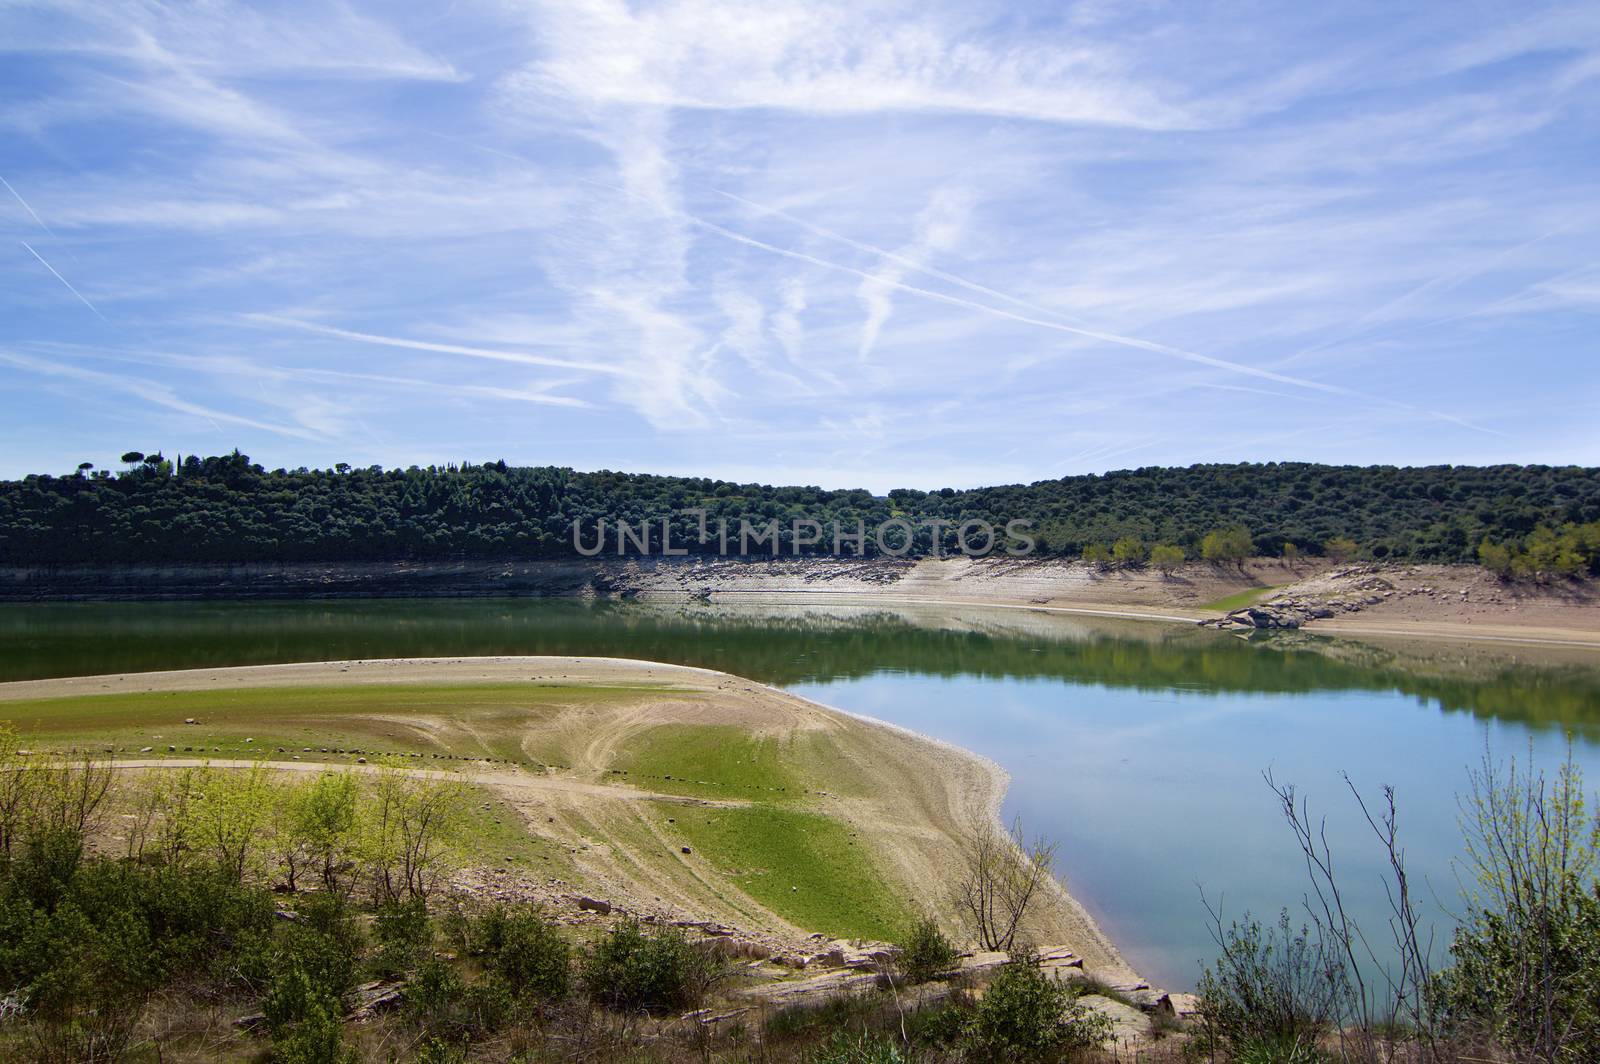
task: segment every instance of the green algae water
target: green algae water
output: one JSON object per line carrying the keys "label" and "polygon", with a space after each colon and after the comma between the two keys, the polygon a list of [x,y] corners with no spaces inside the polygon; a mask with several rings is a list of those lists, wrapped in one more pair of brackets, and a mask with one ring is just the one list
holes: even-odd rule
{"label": "green algae water", "polygon": [[998,761],[1013,777],[1005,813],[1060,844],[1060,873],[1138,969],[1168,986],[1190,986],[1213,951],[1200,892],[1228,916],[1301,914],[1304,867],[1262,776],[1293,783],[1327,821],[1344,885],[1371,938],[1387,940],[1382,854],[1360,817],[1344,776],[1370,800],[1393,784],[1414,890],[1436,922],[1435,954],[1442,961],[1452,912],[1460,911],[1458,794],[1466,791],[1468,766],[1513,755],[1552,768],[1570,747],[1592,786],[1600,785],[1600,655],[1440,643],[1379,643],[1288,633],[1248,638],[1179,625],[1089,620],[1037,611],[876,606],[766,606],[471,599],[313,602],[50,604],[0,606],[0,680],[350,658],[539,654],[635,657],[725,670],[961,745]]}

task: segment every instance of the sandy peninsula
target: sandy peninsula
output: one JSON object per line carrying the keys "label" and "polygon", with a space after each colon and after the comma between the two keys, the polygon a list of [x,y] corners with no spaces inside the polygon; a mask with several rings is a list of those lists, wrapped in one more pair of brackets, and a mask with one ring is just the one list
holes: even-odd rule
{"label": "sandy peninsula", "polygon": [[[461,693],[418,713],[361,712],[319,725],[350,728],[419,750],[441,750],[486,729],[511,730],[517,746],[550,762],[533,771],[505,758],[464,758],[457,768],[471,782],[493,790],[523,815],[532,834],[558,840],[572,851],[576,886],[644,912],[654,908],[786,937],[810,933],[740,886],[739,877],[674,838],[673,827],[683,808],[743,804],[688,794],[673,784],[618,774],[631,746],[662,726],[720,726],[785,742],[806,785],[802,806],[846,826],[892,894],[915,911],[931,911],[955,923],[949,895],[965,836],[974,824],[996,821],[1008,778],[998,765],[966,751],[895,726],[854,716],[733,675],[703,669],[624,659],[549,657],[466,657],[340,661],[48,679],[0,684],[0,717],[47,741],[55,706],[94,704],[99,696],[245,692],[280,689],[402,689],[419,684]],[[1133,978],[1132,971],[1086,911],[1057,883],[1025,928],[1034,942],[1068,945],[1089,967],[1117,979]],[[523,716],[474,714],[473,685],[500,691],[509,685],[552,694]],[[120,746],[116,755],[127,768],[197,762],[194,757],[160,757],[166,747]],[[183,722],[158,719],[118,723],[129,735],[158,726],[183,735]],[[325,763],[309,747],[283,768],[313,771]],[[603,698],[566,697],[572,691],[602,692]],[[212,759],[218,767],[243,761]]]}

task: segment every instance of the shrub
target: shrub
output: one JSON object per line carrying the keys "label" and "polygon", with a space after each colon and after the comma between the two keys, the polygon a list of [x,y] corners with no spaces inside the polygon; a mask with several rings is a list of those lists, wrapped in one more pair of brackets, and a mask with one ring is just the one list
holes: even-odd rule
{"label": "shrub", "polygon": [[914,983],[926,982],[947,972],[954,966],[957,954],[953,945],[941,930],[937,921],[930,915],[922,918],[912,925],[899,945],[897,963],[907,978]]}
{"label": "shrub", "polygon": [[963,1048],[968,1056],[979,1060],[1038,1061],[1051,1059],[1069,1051],[1097,1047],[1111,1035],[1109,1019],[1078,1004],[1070,990],[1043,973],[1033,958],[1025,958],[1006,964],[989,985],[972,1014],[963,1036]]}
{"label": "shrub", "polygon": [[583,960],[582,984],[592,999],[619,1009],[659,1011],[692,1007],[721,975],[719,962],[693,944],[678,928],[663,928],[647,934],[635,920],[621,923],[592,946]]}
{"label": "shrub", "polygon": [[324,1004],[317,1004],[304,1019],[281,1031],[275,1038],[271,1053],[272,1064],[352,1064],[357,1059],[355,1050],[345,1044],[343,1028],[336,1009]]}
{"label": "shrub", "polygon": [[390,976],[415,968],[429,951],[433,940],[433,931],[425,901],[419,898],[408,901],[391,903],[380,906],[375,916],[373,929],[379,948],[374,958],[374,969],[378,975]]}
{"label": "shrub", "polygon": [[531,909],[507,914],[495,922],[493,949],[486,951],[490,970],[502,979],[513,994],[529,996],[542,1001],[558,1001],[568,996],[570,980],[571,949],[553,925]]}
{"label": "shrub", "polygon": [[1343,978],[1337,958],[1328,956],[1307,928],[1293,929],[1286,909],[1271,929],[1248,916],[1218,934],[1219,958],[1203,972],[1199,987],[1201,1015],[1207,1036],[1238,1054],[1251,1047],[1258,1052],[1267,1046],[1286,1053],[1298,1045],[1312,1046],[1337,1016]]}
{"label": "shrub", "polygon": [[1586,804],[1582,774],[1569,755],[1552,780],[1529,766],[1496,766],[1486,752],[1483,767],[1472,774],[1472,792],[1462,803],[1468,855],[1479,889],[1451,945],[1453,968],[1435,979],[1432,998],[1458,1033],[1486,1035],[1532,1060],[1555,1061],[1600,1060],[1600,826]]}
{"label": "shrub", "polygon": [[129,912],[118,912],[96,922],[69,900],[30,930],[25,950],[43,966],[27,988],[37,1044],[37,1060],[108,1061],[120,1059],[130,1041],[144,1002],[159,980],[148,929]]}

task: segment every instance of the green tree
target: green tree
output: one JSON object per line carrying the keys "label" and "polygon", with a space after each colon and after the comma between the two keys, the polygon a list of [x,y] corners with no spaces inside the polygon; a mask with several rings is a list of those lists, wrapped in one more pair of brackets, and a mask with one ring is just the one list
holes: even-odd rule
{"label": "green tree", "polygon": [[453,781],[414,778],[395,765],[386,764],[379,770],[360,830],[360,847],[371,874],[375,899],[381,903],[427,898],[443,869],[447,854],[446,842],[460,802],[460,786]]}
{"label": "green tree", "polygon": [[1242,526],[1237,525],[1208,532],[1202,542],[1201,553],[1203,558],[1208,561],[1241,563],[1250,557],[1253,547],[1250,533]]}
{"label": "green tree", "polygon": [[351,772],[329,772],[320,773],[307,785],[295,791],[287,808],[288,834],[292,845],[307,855],[328,891],[340,890],[343,866],[356,842],[358,790],[356,781]]}
{"label": "green tree", "polygon": [[1125,536],[1116,540],[1112,549],[1112,556],[1118,564],[1126,566],[1138,565],[1144,561],[1147,555],[1147,549],[1144,543],[1136,537],[1130,536]]}
{"label": "green tree", "polygon": [[195,832],[199,843],[207,848],[214,864],[235,882],[242,882],[251,866],[253,854],[259,851],[272,809],[274,795],[265,764],[259,762],[245,771],[233,770],[211,773],[204,783],[203,796],[195,811]]}
{"label": "green tree", "polygon": [[1355,556],[1358,546],[1354,540],[1346,536],[1334,536],[1324,542],[1323,547],[1324,555],[1336,563],[1343,564]]}
{"label": "green tree", "polygon": [[1105,545],[1097,542],[1088,544],[1082,551],[1082,561],[1097,567],[1105,567],[1111,561],[1111,553]]}
{"label": "green tree", "polygon": [[1514,557],[1512,549],[1502,544],[1495,544],[1485,537],[1479,545],[1477,552],[1480,565],[1504,579],[1512,574]]}
{"label": "green tree", "polygon": [[1182,548],[1174,545],[1161,544],[1152,548],[1150,556],[1151,563],[1166,576],[1171,576],[1185,562],[1185,554]]}

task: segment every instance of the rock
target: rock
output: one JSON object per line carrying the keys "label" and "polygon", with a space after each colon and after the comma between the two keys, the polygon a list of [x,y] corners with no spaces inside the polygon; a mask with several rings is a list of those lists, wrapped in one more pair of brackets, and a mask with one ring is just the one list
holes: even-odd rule
{"label": "rock", "polygon": [[609,915],[612,911],[612,905],[607,901],[586,897],[579,897],[576,904],[580,910],[591,911],[603,915]]}
{"label": "rock", "polygon": [[1079,999],[1080,1004],[1110,1019],[1112,1027],[1111,1043],[1115,1047],[1142,1044],[1151,1038],[1150,1020],[1138,1009],[1106,997],[1090,994]]}
{"label": "rock", "polygon": [[347,1014],[347,1019],[363,1020],[379,1013],[393,1010],[404,1002],[404,984],[400,981],[383,981],[379,980],[357,987],[353,994],[356,1002],[354,1006]]}
{"label": "rock", "polygon": [[1196,995],[1187,993],[1169,993],[1162,995],[1157,1004],[1157,1010],[1170,1018],[1183,1022],[1191,1021],[1197,1018],[1199,1013],[1199,1000]]}

